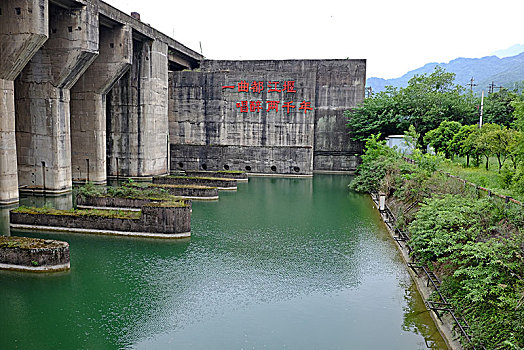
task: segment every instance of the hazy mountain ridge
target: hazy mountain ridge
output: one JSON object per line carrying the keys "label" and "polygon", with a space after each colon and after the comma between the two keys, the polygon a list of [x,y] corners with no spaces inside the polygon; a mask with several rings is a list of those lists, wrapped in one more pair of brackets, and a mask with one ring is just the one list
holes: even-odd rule
{"label": "hazy mountain ridge", "polygon": [[435,66],[439,65],[449,72],[456,73],[456,83],[468,88],[471,78],[474,77],[474,84],[478,84],[473,88],[474,92],[487,91],[489,83],[494,82],[496,86],[503,86],[507,88],[513,88],[515,82],[520,82],[524,81],[524,52],[517,55],[501,58],[493,55],[480,58],[458,58],[453,60],[448,63],[438,63],[434,62],[425,64],[424,66],[408,72],[401,77],[392,79],[385,79],[373,77],[367,79],[367,86],[371,86],[374,93],[379,92],[384,90],[385,86],[390,85],[396,87],[403,87],[407,86],[408,82],[414,75],[429,74],[434,70]]}

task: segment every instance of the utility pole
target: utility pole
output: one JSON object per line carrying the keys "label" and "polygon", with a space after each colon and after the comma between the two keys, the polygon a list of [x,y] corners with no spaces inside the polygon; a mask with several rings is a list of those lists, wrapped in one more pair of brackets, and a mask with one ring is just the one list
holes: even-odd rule
{"label": "utility pole", "polygon": [[469,84],[465,84],[470,86],[470,91],[472,91],[474,86],[476,86],[478,85],[474,83],[474,79],[473,76],[470,80],[470,83]]}
{"label": "utility pole", "polygon": [[481,98],[480,115],[479,124],[479,128],[483,127],[482,126],[482,121],[483,123],[482,117],[483,119],[483,105],[484,93],[484,89],[482,92]]}
{"label": "utility pole", "polygon": [[365,88],[365,97],[367,98],[371,98],[373,94],[372,87],[370,86]]}
{"label": "utility pole", "polygon": [[488,85],[488,94],[490,94],[494,92],[495,85],[493,81],[492,80],[491,84]]}

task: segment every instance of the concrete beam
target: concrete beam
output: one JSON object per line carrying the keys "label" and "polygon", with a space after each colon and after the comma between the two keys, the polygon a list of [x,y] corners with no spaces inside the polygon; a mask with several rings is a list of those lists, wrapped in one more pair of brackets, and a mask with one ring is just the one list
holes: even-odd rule
{"label": "concrete beam", "polygon": [[0,205],[10,204],[18,202],[18,190],[15,123],[14,80],[27,63],[46,40],[48,36],[48,5],[46,0],[1,0],[0,5],[0,142]]}
{"label": "concrete beam", "polygon": [[133,30],[150,39],[151,40],[156,40],[164,43],[181,58],[190,63],[190,68],[195,68],[199,66],[203,56],[194,51],[177,41],[153,28],[149,25],[138,20],[124,13],[104,2],[100,1],[99,8],[100,14],[101,14],[111,19],[124,25],[128,25],[133,28]]}
{"label": "concrete beam", "polygon": [[130,71],[117,83],[111,92],[110,103],[111,116],[108,116],[108,128],[107,132],[108,146],[108,175],[115,176],[145,177],[155,175],[167,174],[169,170],[168,155],[169,151],[168,116],[167,110],[168,92],[168,75],[167,44],[161,41],[135,40],[133,42],[133,64]]}
{"label": "concrete beam", "polygon": [[112,27],[100,26],[100,40],[99,55],[71,90],[71,137],[73,181],[88,181],[98,183],[105,183],[107,178],[106,159],[106,94],[130,67],[132,60],[132,38],[131,29],[127,26],[116,25]]}
{"label": "concrete beam", "polygon": [[49,9],[49,39],[29,62],[15,82],[17,160],[19,168],[18,177],[20,186],[32,189],[41,189],[48,193],[61,193],[70,191],[72,186],[71,175],[70,107],[70,89],[98,55],[98,10],[96,1],[89,1],[84,5],[71,8],[50,4]]}

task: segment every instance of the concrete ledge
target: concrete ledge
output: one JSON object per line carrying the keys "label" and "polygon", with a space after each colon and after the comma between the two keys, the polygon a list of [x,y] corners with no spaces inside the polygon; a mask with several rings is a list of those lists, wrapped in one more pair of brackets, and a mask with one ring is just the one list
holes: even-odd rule
{"label": "concrete ledge", "polygon": [[157,238],[166,239],[175,239],[188,238],[191,236],[191,232],[187,232],[172,234],[141,232],[118,231],[110,230],[87,229],[77,228],[73,228],[50,226],[29,225],[23,224],[11,224],[11,228],[18,230],[25,231],[23,230],[33,231],[73,233],[91,234],[104,235],[121,236],[134,237]]}
{"label": "concrete ledge", "polygon": [[[132,180],[136,182],[151,182],[153,178],[153,176],[138,177],[120,176],[116,177],[118,176],[110,175],[112,176],[107,176],[107,180],[117,180],[121,181]],[[166,176],[169,174],[164,174],[162,175],[156,175],[159,176]]]}
{"label": "concrete ledge", "polygon": [[219,190],[237,190],[237,182],[235,179],[227,178],[200,177],[179,176],[170,176],[166,177],[157,177],[153,178],[153,184],[158,185],[158,184],[167,185],[171,184],[174,185],[195,185],[215,187]]}
{"label": "concrete ledge", "polygon": [[46,189],[46,190],[38,188],[33,188],[21,187],[23,188],[19,188],[19,193],[22,194],[37,195],[58,196],[68,193],[72,192],[72,188],[69,189],[55,190]]}
{"label": "concrete ledge", "polygon": [[312,178],[313,176],[313,174],[302,175],[286,174],[282,174],[262,173],[248,173],[248,176],[261,177],[268,177],[287,178]]}
{"label": "concrete ledge", "polygon": [[9,206],[14,205],[12,204],[17,204],[19,201],[19,197],[7,200],[0,200],[0,207]]}
{"label": "concrete ledge", "polygon": [[90,183],[96,185],[107,185],[107,181],[88,181],[80,179],[77,180],[73,179],[72,181],[73,185],[80,186],[84,185],[88,183]]}
{"label": "concrete ledge", "polygon": [[91,209],[110,210],[130,211],[134,211],[138,212],[141,211],[141,208],[123,207],[104,207],[85,205],[77,205],[77,208],[80,209]]}
{"label": "concrete ledge", "polygon": [[210,201],[219,200],[219,196],[205,197],[199,197],[183,196],[183,198],[187,199],[205,201]]}
{"label": "concrete ledge", "polygon": [[143,189],[160,188],[166,190],[170,194],[184,198],[192,199],[214,200],[218,199],[218,190],[216,187],[200,186],[173,185],[173,184],[150,184],[146,186],[136,186],[133,188],[139,189]]}
{"label": "concrete ledge", "polygon": [[185,170],[185,175],[192,177],[211,177],[229,179],[234,179],[238,182],[249,182],[248,176],[246,172],[237,172],[219,171],[189,170]]}
{"label": "concrete ledge", "polygon": [[26,266],[22,265],[8,264],[0,263],[0,270],[22,271],[23,272],[57,272],[70,270],[70,263],[63,264],[59,265],[49,266]]}
{"label": "concrete ledge", "polygon": [[314,169],[313,174],[339,174],[354,175],[355,173],[355,171],[344,171],[326,170],[315,170]]}

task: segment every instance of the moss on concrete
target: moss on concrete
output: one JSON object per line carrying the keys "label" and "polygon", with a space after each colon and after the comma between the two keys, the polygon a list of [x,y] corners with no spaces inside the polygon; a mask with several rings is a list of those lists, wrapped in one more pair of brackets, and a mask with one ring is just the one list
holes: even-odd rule
{"label": "moss on concrete", "polygon": [[53,240],[47,240],[35,238],[22,237],[12,236],[0,236],[0,248],[15,248],[26,249],[49,248],[56,248],[64,246],[64,242]]}
{"label": "moss on concrete", "polygon": [[27,214],[43,214],[52,215],[75,216],[96,216],[113,218],[128,219],[140,219],[141,215],[141,212],[137,212],[120,210],[91,209],[82,209],[60,210],[52,208],[46,207],[30,207],[23,206],[12,210],[13,212]]}

